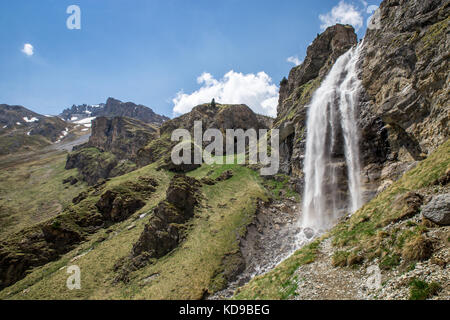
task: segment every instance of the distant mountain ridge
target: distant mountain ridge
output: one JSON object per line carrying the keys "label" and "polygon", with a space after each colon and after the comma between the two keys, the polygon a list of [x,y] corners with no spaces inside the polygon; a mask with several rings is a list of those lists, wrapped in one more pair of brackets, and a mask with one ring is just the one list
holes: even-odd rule
{"label": "distant mountain ridge", "polygon": [[44,116],[34,112],[22,106],[16,106],[0,104],[0,155],[10,154],[24,149],[29,150],[42,147],[57,142],[66,137],[73,128],[73,124],[68,123],[58,117]]}
{"label": "distant mountain ridge", "polygon": [[127,117],[143,121],[144,122],[159,125],[170,119],[165,116],[157,114],[150,108],[143,105],[138,105],[132,102],[125,102],[112,98],[108,98],[105,104],[91,105],[74,105],[70,108],[65,109],[60,115],[60,117],[67,121],[77,121],[91,117]]}

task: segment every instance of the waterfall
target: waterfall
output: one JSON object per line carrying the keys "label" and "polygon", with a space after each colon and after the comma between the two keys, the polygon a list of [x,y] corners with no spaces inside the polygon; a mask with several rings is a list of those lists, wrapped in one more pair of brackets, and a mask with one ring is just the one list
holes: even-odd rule
{"label": "waterfall", "polygon": [[314,94],[308,109],[306,139],[306,151],[304,161],[304,169],[305,185],[303,201],[303,213],[300,226],[316,230],[330,228],[343,213],[352,213],[361,207],[362,203],[359,150],[359,136],[357,123],[358,101],[361,85],[358,75],[358,64],[363,42],[351,49],[338,59],[320,86]]}

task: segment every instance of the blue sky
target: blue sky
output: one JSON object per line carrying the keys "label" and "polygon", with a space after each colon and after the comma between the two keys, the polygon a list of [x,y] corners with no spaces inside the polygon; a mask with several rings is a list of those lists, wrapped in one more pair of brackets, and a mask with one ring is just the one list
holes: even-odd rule
{"label": "blue sky", "polygon": [[[189,105],[218,94],[220,102],[233,103],[240,99],[248,102],[255,111],[270,114],[273,110],[276,87],[283,76],[287,76],[294,63],[287,62],[287,58],[302,60],[309,44],[324,28],[324,24],[346,20],[357,24],[360,17],[363,22],[358,31],[359,38],[365,34],[368,5],[379,5],[380,0],[345,0],[345,2],[333,0],[308,1],[290,0],[273,1],[259,0],[126,0],[43,0],[39,1],[19,0],[12,1],[0,0],[0,103],[19,104],[43,114],[57,114],[73,104],[98,104],[110,96],[125,101],[131,101],[149,106],[157,112],[169,116],[189,111]],[[78,5],[81,10],[81,30],[69,30],[66,26],[67,15],[66,10],[69,5]]]}

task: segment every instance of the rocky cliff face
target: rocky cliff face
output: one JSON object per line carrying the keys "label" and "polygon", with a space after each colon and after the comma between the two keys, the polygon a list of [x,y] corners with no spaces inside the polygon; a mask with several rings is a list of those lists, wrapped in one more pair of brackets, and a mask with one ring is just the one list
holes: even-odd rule
{"label": "rocky cliff face", "polygon": [[92,132],[89,141],[88,146],[96,147],[101,150],[110,152],[120,159],[125,159],[134,160],[138,150],[144,146],[153,138],[157,136],[157,129],[152,126],[135,119],[122,117],[107,118],[105,117],[99,117],[92,121]]}
{"label": "rocky cliff face", "polygon": [[103,117],[98,117],[92,121],[92,133],[89,140],[86,144],[75,147],[73,152],[68,155],[66,165],[66,169],[78,168],[83,180],[92,185],[98,182],[99,180],[124,174],[136,169],[136,156],[139,150],[146,145],[151,140],[158,137],[158,130],[153,126],[135,119],[120,117],[109,118]]}
{"label": "rocky cliff face", "polygon": [[[164,156],[164,162],[171,163],[170,156],[170,150],[176,143],[170,141],[172,132],[177,129],[187,129],[193,137],[194,122],[198,121],[202,122],[203,131],[214,128],[219,130],[224,134],[226,129],[253,129],[257,130],[262,129],[269,129],[273,121],[271,118],[255,114],[247,105],[225,105],[217,104],[214,106],[210,104],[203,104],[193,108],[192,111],[177,118],[165,122],[160,128],[160,139],[151,142],[138,152],[138,165],[143,166],[156,161]],[[195,166],[188,168],[194,170]],[[169,169],[175,169],[172,165]]]}
{"label": "rocky cliff face", "polygon": [[[368,30],[364,41],[363,56],[360,64],[363,89],[360,99],[359,125],[361,134],[360,145],[366,192],[368,198],[381,191],[401,176],[403,172],[415,165],[416,161],[423,159],[440,144],[449,138],[448,122],[450,113],[448,80],[449,2],[440,0],[409,1],[385,0],[380,7],[380,28]],[[337,58],[358,42],[352,27],[337,25],[329,28],[315,40],[309,48],[307,56],[303,64],[292,69],[288,78],[281,81],[278,114],[274,127],[280,129],[281,149],[281,171],[292,176],[298,191],[303,188],[302,171],[306,132],[306,111],[313,92],[317,89]]]}
{"label": "rocky cliff face", "polygon": [[337,59],[357,43],[357,37],[352,26],[344,25],[336,25],[328,28],[325,32],[318,36],[308,48],[305,60],[302,64],[292,69],[288,79],[283,79],[280,85],[280,92],[278,110],[278,115],[275,121],[274,127],[280,130],[280,171],[285,174],[289,174],[293,176],[296,186],[297,191],[301,192],[302,186],[302,177],[303,157],[305,152],[306,134],[306,123],[307,105],[311,100],[313,92],[319,87],[321,82],[325,77]]}
{"label": "rocky cliff face", "polygon": [[165,121],[169,120],[169,118],[155,113],[152,109],[142,105],[138,105],[131,102],[122,102],[113,98],[107,98],[106,104],[73,106],[63,111],[60,116],[66,120],[80,120],[87,117],[125,117],[137,119],[147,123],[158,125],[160,125]]}
{"label": "rocky cliff face", "polygon": [[448,123],[450,115],[449,100],[449,21],[450,3],[444,0],[404,1],[385,0],[380,6],[381,28],[368,30],[365,38],[364,55],[361,74],[365,91],[361,105],[362,150],[367,183],[379,185],[381,189],[388,185],[418,160],[422,160],[449,137],[449,127]]}

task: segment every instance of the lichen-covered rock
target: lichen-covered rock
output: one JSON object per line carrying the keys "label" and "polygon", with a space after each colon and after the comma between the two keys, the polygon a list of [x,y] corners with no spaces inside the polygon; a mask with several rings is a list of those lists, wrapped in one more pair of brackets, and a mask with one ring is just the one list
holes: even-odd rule
{"label": "lichen-covered rock", "polygon": [[233,171],[231,170],[227,170],[223,172],[220,176],[216,178],[216,182],[219,182],[227,180],[232,178],[233,176]]}
{"label": "lichen-covered rock", "polygon": [[107,221],[119,222],[125,220],[135,212],[144,206],[145,202],[139,197],[135,195],[126,193],[126,194],[121,193],[116,191],[108,190],[103,194],[99,200],[96,205],[98,209]]}
{"label": "lichen-covered rock", "polygon": [[120,222],[125,220],[138,210],[142,208],[145,204],[144,198],[148,196],[155,191],[158,184],[153,178],[139,177],[136,182],[127,182],[104,192],[96,203],[96,207],[103,216],[106,221]]}
{"label": "lichen-covered rock", "polygon": [[422,213],[424,217],[439,225],[450,225],[450,195],[448,192],[447,194],[437,195],[433,197],[429,203],[422,207]]}

